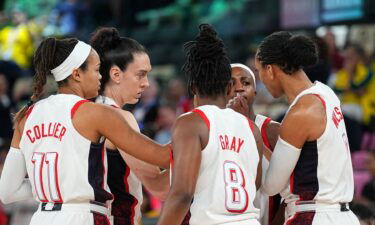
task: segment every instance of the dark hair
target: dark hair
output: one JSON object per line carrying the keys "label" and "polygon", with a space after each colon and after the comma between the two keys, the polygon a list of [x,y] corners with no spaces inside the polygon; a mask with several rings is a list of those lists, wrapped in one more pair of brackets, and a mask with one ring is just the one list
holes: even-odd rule
{"label": "dark hair", "polygon": [[[41,42],[34,55],[34,59],[33,61],[35,69],[35,74],[33,80],[33,93],[31,97],[30,102],[24,107],[16,114],[15,121],[18,122],[24,117],[26,112],[29,107],[39,99],[43,92],[44,85],[46,84],[47,76],[51,74],[51,70],[55,68],[61,64],[70,54],[73,50],[75,46],[78,42],[78,40],[74,38],[64,39],[59,40],[55,38],[47,38]],[[87,59],[79,68],[86,71],[87,66]],[[63,86],[67,81],[67,77],[64,80],[57,82],[58,86]]]}
{"label": "dark hair", "polygon": [[222,94],[225,94],[227,87],[231,79],[231,72],[230,61],[225,50],[224,43],[217,35],[216,31],[208,24],[201,24],[199,27],[200,32],[194,41],[190,41],[184,44],[184,50],[186,53],[186,60],[183,66],[183,70],[188,80],[188,90],[190,93],[195,92],[201,96],[206,96],[215,97]]}
{"label": "dark hair", "polygon": [[258,51],[256,57],[261,63],[263,65],[275,64],[279,66],[283,72],[287,74],[291,74],[305,67],[317,64],[318,54],[317,47],[313,41],[309,38],[303,35],[292,35],[290,32],[282,31],[273,33],[265,38],[258,47]]}
{"label": "dark hair", "polygon": [[120,37],[118,30],[116,28],[108,27],[103,27],[95,31],[92,35],[90,42],[92,46],[98,53],[100,57],[101,61],[100,72],[102,76],[101,83],[101,88],[100,93],[103,93],[106,84],[110,78],[109,74],[110,68],[114,65],[118,66],[122,71],[126,70],[127,66],[134,60],[134,53],[147,53],[146,48],[136,41],[130,38]]}

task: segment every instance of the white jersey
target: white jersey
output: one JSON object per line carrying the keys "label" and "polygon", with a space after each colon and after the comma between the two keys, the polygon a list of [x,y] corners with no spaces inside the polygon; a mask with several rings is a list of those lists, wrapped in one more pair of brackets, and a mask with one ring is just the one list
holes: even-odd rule
{"label": "white jersey", "polygon": [[[108,163],[108,184],[111,191],[114,196],[114,200],[112,203],[111,212],[114,217],[114,224],[138,224],[141,219],[141,212],[140,207],[143,201],[142,184],[123,159],[118,150],[107,149]],[[103,96],[99,96],[95,102],[104,104],[109,105],[116,108],[120,108],[113,99]]]}
{"label": "white jersey", "polygon": [[[280,204],[280,199],[279,195],[271,197],[264,194],[258,190],[256,196],[254,203],[256,207],[260,209],[260,216],[259,220],[262,225],[266,225],[270,224],[275,215],[278,208]],[[263,116],[258,114],[255,119],[255,124],[260,130],[263,142],[266,147],[272,151],[269,141],[267,137],[266,130],[267,125],[272,121],[271,118]],[[264,183],[267,169],[268,171],[269,162],[263,154],[262,161],[262,183]]]}
{"label": "white jersey", "polygon": [[352,200],[354,191],[353,174],[350,152],[343,115],[340,106],[340,101],[332,90],[328,86],[316,81],[312,87],[300,93],[290,105],[289,110],[303,95],[315,95],[320,98],[325,108],[327,121],[325,129],[322,135],[316,141],[307,142],[303,145],[299,159],[290,179],[289,190],[285,190],[282,195],[286,203],[301,204],[313,201],[319,203],[329,204],[346,203]]}
{"label": "white jersey", "polygon": [[75,112],[80,105],[87,101],[75,95],[58,94],[39,101],[34,105],[29,108],[20,144],[20,148],[25,158],[27,170],[32,186],[33,193],[37,201],[45,203],[92,203],[105,204],[113,198],[107,186],[107,161],[104,146],[104,141],[98,144],[93,143],[81,135],[74,127],[72,121]]}
{"label": "white jersey", "polygon": [[209,138],[207,146],[202,151],[201,164],[194,194],[193,201],[190,208],[190,214],[185,219],[184,224],[201,225],[219,224],[223,223],[230,224],[256,224],[259,214],[259,210],[254,207],[253,203],[255,196],[256,189],[255,182],[257,174],[257,169],[259,157],[256,143],[249,120],[245,117],[231,109],[219,109],[217,106],[209,105],[194,108],[193,113],[197,113],[206,123],[209,129]]}

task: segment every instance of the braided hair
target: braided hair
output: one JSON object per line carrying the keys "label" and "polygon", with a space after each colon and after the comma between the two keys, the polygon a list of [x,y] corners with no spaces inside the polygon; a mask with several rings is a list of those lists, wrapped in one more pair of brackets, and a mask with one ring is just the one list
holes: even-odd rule
{"label": "braided hair", "polygon": [[188,91],[191,93],[197,94],[202,97],[211,97],[216,98],[217,96],[225,94],[228,86],[231,80],[231,72],[230,61],[227,55],[223,41],[218,37],[216,32],[209,24],[201,24],[199,27],[200,32],[194,41],[190,41],[184,44],[184,50],[186,53],[186,60],[182,68],[188,80]]}

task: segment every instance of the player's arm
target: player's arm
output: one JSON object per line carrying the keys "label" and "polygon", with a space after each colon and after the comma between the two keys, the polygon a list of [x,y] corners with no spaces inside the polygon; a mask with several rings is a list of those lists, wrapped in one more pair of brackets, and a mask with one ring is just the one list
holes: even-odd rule
{"label": "player's arm", "polygon": [[280,133],[280,123],[279,123],[275,121],[271,121],[266,127],[266,133],[268,141],[270,145],[272,151],[275,147]]}
{"label": "player's arm", "polygon": [[172,169],[172,185],[158,222],[159,225],[180,225],[187,213],[191,204],[195,189],[201,162],[201,151],[207,143],[203,143],[203,137],[206,137],[207,141],[209,132],[208,128],[202,119],[193,113],[182,115],[175,123],[172,134],[172,144],[174,165]]}
{"label": "player's arm", "polygon": [[[25,179],[26,174],[27,174],[24,155],[19,148],[19,144],[21,137],[20,125],[16,124],[12,140],[11,147],[6,158],[0,180],[0,200],[5,204],[18,201],[24,200],[32,197],[32,190],[31,185],[28,179]],[[19,123],[24,124],[25,118]]]}
{"label": "player's arm", "polygon": [[[168,169],[162,172],[160,171],[159,167],[150,164],[140,160],[128,154],[121,150],[120,153],[133,173],[136,175],[148,191],[154,196],[162,200],[165,200],[169,191],[170,184],[169,181],[170,170]],[[133,115],[130,112],[118,109],[124,117],[128,122],[129,124],[135,131],[140,132],[137,122]]]}
{"label": "player's arm", "polygon": [[264,146],[259,128],[256,126],[254,122],[249,120],[253,125],[253,131],[254,137],[256,141],[257,148],[259,156],[259,160],[257,169],[256,186],[257,190],[260,188],[262,179],[262,159],[265,146]]}
{"label": "player's arm", "polygon": [[267,195],[272,196],[280,192],[288,183],[290,177],[296,165],[300,155],[301,149],[305,142],[311,140],[315,140],[320,137],[324,130],[326,122],[325,109],[316,97],[311,95],[308,95],[301,98],[297,103],[287,114],[280,127],[280,136],[277,142],[270,161],[270,165],[267,171],[265,181],[261,189]]}
{"label": "player's arm", "polygon": [[135,157],[146,162],[165,168],[169,168],[169,147],[158,144],[149,138],[135,131],[129,124],[119,111],[109,106],[88,102],[81,105],[76,112],[73,119],[73,124],[80,134],[90,140],[97,142],[102,135],[106,137],[118,148]]}

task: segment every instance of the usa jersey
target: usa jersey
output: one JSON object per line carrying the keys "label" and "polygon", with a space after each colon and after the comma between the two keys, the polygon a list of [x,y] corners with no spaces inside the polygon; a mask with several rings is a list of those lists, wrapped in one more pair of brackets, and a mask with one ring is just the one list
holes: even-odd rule
{"label": "usa jersey", "polygon": [[[108,165],[108,184],[111,191],[114,196],[114,200],[111,206],[111,213],[113,217],[114,225],[131,225],[138,224],[141,219],[141,214],[140,207],[142,203],[143,199],[142,190],[142,185],[140,181],[130,169],[122,157],[117,149],[107,149]],[[95,102],[104,104],[109,105],[116,108],[120,108],[113,99],[105,96],[99,96]]]}
{"label": "usa jersey", "polygon": [[193,224],[191,225],[203,224],[207,225],[220,223],[241,224],[258,224],[256,220],[259,215],[259,210],[254,207],[253,203],[255,196],[256,188],[255,183],[259,158],[256,142],[251,127],[253,124],[245,117],[231,109],[221,109],[216,106],[206,105],[194,109],[192,113],[197,113],[205,122],[209,130],[209,139],[206,147],[202,151],[201,163],[192,204],[190,208],[189,214],[185,219],[184,224]]}
{"label": "usa jersey", "polygon": [[20,148],[25,157],[27,170],[32,186],[32,190],[36,200],[40,202],[63,203],[86,203],[95,202],[103,205],[113,198],[107,185],[107,162],[104,145],[104,140],[97,144],[92,142],[81,135],[74,127],[72,121],[74,114],[80,105],[87,101],[75,95],[62,94],[58,94],[39,101],[34,105],[29,108],[20,144]]}
{"label": "usa jersey", "polygon": [[316,81],[312,87],[300,93],[290,105],[289,110],[302,96],[309,95],[315,95],[321,100],[326,112],[326,126],[324,132],[317,140],[307,142],[303,145],[299,159],[290,179],[289,190],[285,190],[282,195],[286,203],[297,202],[300,204],[310,201],[329,204],[344,203],[352,201],[354,191],[353,174],[350,152],[343,115],[340,106],[340,101],[332,90],[328,86]]}
{"label": "usa jersey", "polygon": [[[272,220],[273,220],[280,205],[281,199],[280,195],[270,196],[264,195],[261,191],[257,191],[254,203],[256,207],[260,209],[260,218],[259,220],[262,225],[267,225],[271,224]],[[255,124],[260,130],[262,138],[263,143],[266,147],[272,151],[269,141],[267,137],[266,128],[268,124],[272,121],[271,118],[263,116],[258,114],[255,119]],[[264,183],[265,179],[266,172],[269,166],[269,162],[263,154],[262,161],[262,183]]]}

